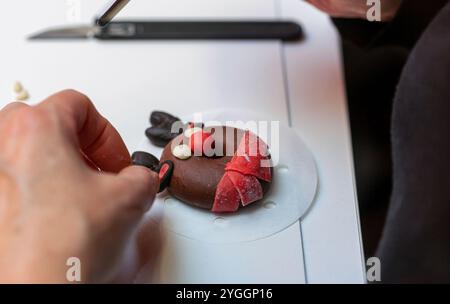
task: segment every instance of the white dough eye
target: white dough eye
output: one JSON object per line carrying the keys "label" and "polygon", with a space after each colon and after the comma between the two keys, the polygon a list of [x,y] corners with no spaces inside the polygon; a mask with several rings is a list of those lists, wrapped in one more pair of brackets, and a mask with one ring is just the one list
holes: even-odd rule
{"label": "white dough eye", "polygon": [[24,102],[28,100],[30,97],[28,92],[21,83],[17,81],[18,82],[15,82],[12,89],[13,89],[13,97],[15,100]]}
{"label": "white dough eye", "polygon": [[27,101],[29,98],[29,93],[25,90],[21,92],[17,95],[16,96],[16,100],[19,101]]}
{"label": "white dough eye", "polygon": [[190,138],[192,135],[193,134],[197,132],[201,132],[203,129],[199,127],[192,127],[194,128],[189,128],[184,132],[184,136],[188,138]]}
{"label": "white dough eye", "polygon": [[191,149],[190,149],[188,145],[183,144],[174,147],[172,152],[175,157],[182,160],[185,160],[191,157],[192,155]]}
{"label": "white dough eye", "polygon": [[21,83],[17,81],[17,82],[14,83],[13,88],[13,92],[17,94],[21,93],[24,89]]}

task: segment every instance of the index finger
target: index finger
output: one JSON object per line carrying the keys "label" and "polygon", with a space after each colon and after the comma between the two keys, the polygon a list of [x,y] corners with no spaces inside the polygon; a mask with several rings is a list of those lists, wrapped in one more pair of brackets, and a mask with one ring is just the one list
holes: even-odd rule
{"label": "index finger", "polygon": [[88,97],[74,90],[67,90],[55,94],[48,98],[38,106],[53,112],[64,127],[64,130],[69,139],[73,141],[83,153],[101,169],[110,172],[117,173],[131,164],[131,160],[130,155],[120,135],[107,119],[100,115],[91,101]]}

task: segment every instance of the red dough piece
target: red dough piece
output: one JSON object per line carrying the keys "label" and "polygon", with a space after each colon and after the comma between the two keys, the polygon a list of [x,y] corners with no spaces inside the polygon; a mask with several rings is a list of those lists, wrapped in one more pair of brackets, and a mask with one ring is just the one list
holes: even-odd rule
{"label": "red dough piece", "polygon": [[[201,156],[205,153],[204,149],[209,147],[205,147],[205,145],[206,141],[210,138],[212,134],[208,132],[203,131],[199,131],[192,134],[189,139],[189,146],[195,157],[196,156]],[[210,143],[211,146],[213,146],[213,143]]]}
{"label": "red dough piece", "polygon": [[229,178],[235,187],[238,192],[243,206],[246,206],[257,201],[261,200],[263,197],[263,190],[261,185],[257,178],[253,176],[249,175],[244,175],[240,173],[231,171],[224,174],[229,176]]}
{"label": "red dough piece", "polygon": [[[261,167],[259,172],[259,176],[258,178],[267,182],[271,182],[272,178],[272,172],[270,167]],[[267,161],[271,161],[269,160],[267,159]]]}
{"label": "red dough piece", "polygon": [[244,135],[241,141],[234,157],[226,166],[226,171],[234,171],[246,175],[250,175],[262,180],[269,182],[272,180],[271,168],[263,165],[267,165],[270,161],[268,157],[268,149],[266,144],[257,136],[251,132],[247,131]]}
{"label": "red dough piece", "polygon": [[265,181],[270,182],[272,178],[271,171],[269,167],[262,167],[260,163],[268,158],[257,157],[239,156],[234,156],[230,162],[226,166],[226,171],[233,171],[238,172],[245,175],[249,175],[257,177],[257,178]]}
{"label": "red dough piece", "polygon": [[246,175],[251,175],[255,176],[259,175],[259,171],[261,163],[261,159],[257,157],[239,156],[235,155],[231,160],[226,166],[226,171],[236,171]]}
{"label": "red dough piece", "polygon": [[247,155],[251,157],[267,157],[269,156],[267,144],[256,135],[248,131],[247,130],[242,138],[235,155],[242,156]]}
{"label": "red dough piece", "polygon": [[159,179],[161,180],[163,179],[170,168],[171,167],[167,164],[164,164],[161,168],[159,172]]}
{"label": "red dough piece", "polygon": [[238,192],[233,184],[227,174],[224,174],[216,189],[215,198],[213,206],[212,211],[217,213],[234,212],[238,210],[240,202],[240,196]]}

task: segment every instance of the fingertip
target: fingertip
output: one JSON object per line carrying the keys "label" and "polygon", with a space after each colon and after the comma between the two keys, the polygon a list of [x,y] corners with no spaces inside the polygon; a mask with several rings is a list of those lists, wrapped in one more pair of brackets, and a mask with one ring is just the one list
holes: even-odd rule
{"label": "fingertip", "polygon": [[17,110],[30,107],[30,105],[26,104],[25,103],[16,101],[17,102],[12,102],[8,104],[2,108],[0,108],[0,115],[2,118],[7,116],[7,114],[11,113]]}
{"label": "fingertip", "polygon": [[154,200],[159,188],[159,178],[157,174],[149,169],[141,166],[129,166],[121,171],[118,176],[122,183],[124,184],[125,190],[129,196],[130,203],[132,204],[143,205],[145,210],[148,210],[151,206]]}
{"label": "fingertip", "polygon": [[0,109],[2,111],[7,111],[19,108],[26,107],[30,107],[30,105],[24,103],[19,101],[14,101],[12,102],[11,102],[5,106],[1,108]]}
{"label": "fingertip", "polygon": [[123,177],[124,177],[141,180],[142,181],[146,181],[155,179],[156,180],[158,176],[156,173],[149,169],[143,166],[133,165],[132,165],[123,169],[119,174]]}
{"label": "fingertip", "polygon": [[92,103],[92,102],[89,97],[85,94],[81,92],[74,89],[68,88],[70,89],[65,89],[58,92],[53,95],[54,96],[61,96],[70,97],[81,100],[84,102],[88,103]]}

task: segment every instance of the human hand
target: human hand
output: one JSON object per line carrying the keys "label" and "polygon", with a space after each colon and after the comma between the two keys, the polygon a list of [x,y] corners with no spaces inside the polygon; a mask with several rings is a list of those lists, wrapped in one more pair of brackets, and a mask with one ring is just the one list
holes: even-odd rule
{"label": "human hand", "polygon": [[[66,283],[67,259],[74,256],[81,260],[82,282],[108,282],[117,275],[125,247],[143,215],[149,208],[159,187],[158,175],[145,168],[132,166],[130,156],[119,134],[110,123],[99,114],[86,96],[74,91],[63,91],[52,96],[36,106],[31,107],[20,103],[12,103],[0,111],[0,282],[41,282]],[[92,170],[93,164],[101,170]]]}
{"label": "human hand", "polygon": [[[304,0],[311,4],[320,10],[328,14],[333,17],[346,18],[354,18],[365,19],[367,15],[368,10],[372,5],[368,4],[366,0]],[[403,0],[380,0],[381,18],[382,21],[388,21],[392,19],[396,14]]]}

